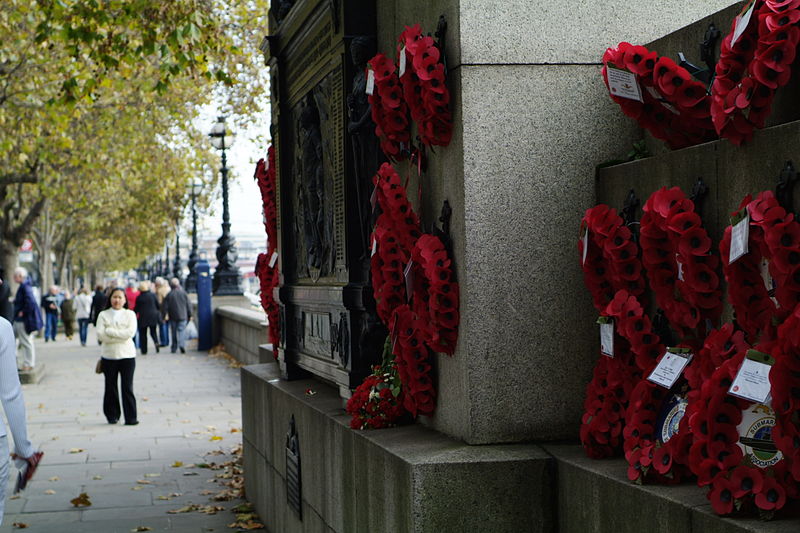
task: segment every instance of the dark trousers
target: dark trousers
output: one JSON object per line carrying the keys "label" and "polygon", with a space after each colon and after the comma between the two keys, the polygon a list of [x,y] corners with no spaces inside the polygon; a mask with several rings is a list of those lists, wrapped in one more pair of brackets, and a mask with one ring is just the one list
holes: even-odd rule
{"label": "dark trousers", "polygon": [[59,315],[56,313],[45,312],[45,341],[51,340],[55,341],[56,337]]}
{"label": "dark trousers", "polygon": [[160,338],[160,343],[162,347],[169,346],[169,327],[167,322],[160,322],[159,326]]}
{"label": "dark trousers", "polygon": [[78,321],[79,329],[80,341],[82,345],[86,345],[88,333],[88,329],[89,319],[87,318],[80,318],[76,320]]}
{"label": "dark trousers", "polygon": [[159,342],[157,332],[157,325],[152,325],[150,326],[143,326],[139,327],[139,337],[140,347],[142,355],[147,354],[148,348],[147,332],[149,328],[151,338],[152,338],[154,346],[156,347],[156,351],[158,351]]}
{"label": "dark trousers", "polygon": [[122,407],[126,423],[137,421],[136,399],[133,393],[133,379],[135,368],[135,357],[117,360],[103,359],[103,370],[105,377],[105,389],[103,403],[103,410],[106,417],[110,422],[119,420],[120,416],[119,392],[117,385],[118,375],[121,379]]}

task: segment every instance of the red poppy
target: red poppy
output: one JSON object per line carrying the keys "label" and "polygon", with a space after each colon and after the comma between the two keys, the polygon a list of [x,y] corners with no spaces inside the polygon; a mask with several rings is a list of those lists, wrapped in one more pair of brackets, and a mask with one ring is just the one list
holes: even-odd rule
{"label": "red poppy", "polygon": [[668,96],[671,96],[684,85],[691,82],[691,75],[684,69],[680,67],[671,59],[667,57],[660,57],[657,62],[654,68],[653,78],[660,92]]}
{"label": "red poppy", "polygon": [[770,10],[774,12],[779,13],[785,12],[800,7],[800,0],[765,0],[765,4]]}
{"label": "red poppy", "polygon": [[800,21],[800,10],[786,10],[782,12],[765,13],[760,18],[760,22],[765,25],[767,32],[772,32],[781,28],[795,24]]}
{"label": "red poppy", "polygon": [[622,54],[621,62],[626,69],[642,77],[649,77],[652,73],[657,61],[658,55],[656,51],[650,51],[646,48],[642,46],[627,46],[621,50]]}
{"label": "red poppy", "polygon": [[769,477],[764,477],[762,490],[755,495],[755,504],[761,509],[767,511],[780,509],[785,505],[786,499],[786,492],[784,488],[775,478]]}
{"label": "red poppy", "polygon": [[692,229],[701,227],[702,222],[698,214],[693,211],[684,211],[671,216],[667,220],[667,226],[670,230],[680,234],[682,234]]}
{"label": "red poppy", "polygon": [[654,469],[661,474],[667,474],[670,470],[672,468],[673,460],[672,454],[669,446],[663,445],[658,448],[655,451],[652,464]]}
{"label": "red poppy", "polygon": [[708,496],[713,508],[718,514],[723,515],[730,514],[733,510],[735,497],[732,495],[735,488],[732,482],[722,476],[720,476],[713,480],[713,487]]}

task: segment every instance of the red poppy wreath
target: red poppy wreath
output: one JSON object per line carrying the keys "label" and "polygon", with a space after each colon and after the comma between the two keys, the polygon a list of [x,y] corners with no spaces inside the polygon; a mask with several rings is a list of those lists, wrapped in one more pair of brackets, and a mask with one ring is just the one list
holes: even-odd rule
{"label": "red poppy wreath", "polygon": [[[724,515],[737,511],[757,509],[762,518],[768,519],[785,505],[788,499],[797,498],[797,486],[791,475],[788,463],[772,441],[771,434],[777,427],[775,415],[769,404],[761,404],[732,396],[728,392],[749,350],[740,345],[736,354],[722,364],[702,386],[697,408],[692,411],[689,422],[694,440],[690,450],[689,465],[701,486],[710,486],[708,497],[716,513]],[[775,353],[775,342],[756,345],[757,352]]]}
{"label": "red poppy wreath", "polygon": [[[624,433],[624,444],[625,456],[629,463],[628,478],[636,482],[653,481],[663,483],[676,483],[690,476],[689,460],[693,437],[689,424],[690,415],[697,410],[698,400],[703,382],[710,377],[718,366],[736,352],[737,347],[745,346],[743,332],[734,332],[733,324],[727,324],[718,330],[712,331],[705,340],[703,347],[694,356],[678,381],[669,391],[643,378],[631,392]],[[649,374],[650,370],[646,370],[642,378]]]}
{"label": "red poppy wreath", "polygon": [[[655,137],[666,142],[671,148],[676,149],[711,140],[715,137],[713,124],[710,119],[710,99],[703,84],[692,79],[688,71],[667,57],[659,57],[657,52],[622,41],[616,48],[608,48],[603,56],[602,76],[612,99],[619,104],[624,113],[635,120]],[[626,98],[613,94],[609,79],[609,68],[624,70],[633,74],[642,89],[638,92],[641,100]]]}
{"label": "red poppy wreath", "polygon": [[587,210],[581,222],[581,238],[578,243],[585,283],[591,294],[595,308],[600,312],[612,301],[617,291],[624,289],[637,297],[643,294],[645,287],[641,261],[639,257],[639,247],[633,239],[633,234],[613,208],[602,204]]}
{"label": "red poppy wreath", "polygon": [[734,41],[738,25],[746,23],[739,16],[734,20],[730,32],[722,42],[711,92],[712,98],[710,112],[715,129],[721,137],[729,139],[733,144],[740,145],[752,137],[754,129],[764,127],[777,89],[787,84],[791,76],[791,66],[795,59],[800,38],[800,0],[755,0],[752,13],[742,34]]}
{"label": "red poppy wreath", "polygon": [[404,99],[401,87],[394,62],[383,54],[379,53],[369,60],[368,64],[374,75],[374,85],[373,92],[368,96],[373,121],[376,125],[375,133],[380,140],[381,149],[390,160],[400,160],[405,159],[410,140],[408,116],[408,107]]}
{"label": "red poppy wreath", "polygon": [[664,348],[657,335],[653,333],[650,321],[636,297],[624,290],[620,290],[602,312],[602,316],[612,320],[614,331],[613,357],[601,356],[595,366],[592,379],[587,387],[580,436],[582,444],[588,456],[595,458],[611,457],[617,454],[622,443],[622,434],[629,397],[635,383],[639,381],[644,368],[650,369]]}
{"label": "red poppy wreath", "polygon": [[[399,61],[405,61],[406,68],[400,77],[403,87],[403,93],[410,109],[412,118],[417,123],[420,140],[426,146],[449,146],[452,134],[452,115],[449,109],[450,95],[446,82],[445,67],[441,60],[441,53],[433,38],[422,34],[420,24],[405,28],[398,38],[398,51]],[[405,60],[401,55],[405,53]]]}
{"label": "red poppy wreath", "polygon": [[658,305],[664,312],[670,324],[685,341],[691,338],[703,339],[706,328],[706,320],[716,323],[722,312],[721,289],[717,272],[719,258],[711,253],[711,241],[691,200],[677,187],[670,189],[665,187],[652,194],[643,207],[644,213],[641,222],[640,242],[642,249],[642,262],[645,268]]}
{"label": "red poppy wreath", "polygon": [[393,167],[385,162],[375,176],[377,201],[382,211],[377,221],[373,236],[373,253],[371,263],[371,274],[378,315],[389,329],[393,344],[392,351],[400,380],[404,388],[403,406],[412,416],[432,414],[435,407],[435,393],[430,373],[431,367],[429,359],[432,350],[452,355],[455,349],[459,319],[458,307],[459,295],[458,285],[453,278],[453,264],[444,246],[438,237],[421,233],[418,218],[407,199],[406,191]]}
{"label": "red poppy wreath", "polygon": [[280,311],[278,302],[274,298],[274,290],[279,284],[279,270],[276,260],[277,238],[276,172],[274,148],[272,144],[268,149],[267,163],[262,159],[258,161],[254,177],[256,180],[262,196],[263,220],[268,240],[268,248],[266,253],[259,254],[257,259],[255,272],[260,282],[260,298],[262,307],[267,314],[269,338],[273,346],[273,355],[277,359],[280,340]]}
{"label": "red poppy wreath", "polygon": [[776,421],[772,435],[776,445],[783,455],[790,473],[795,481],[800,481],[800,419],[798,415],[800,411],[800,366],[800,307],[796,307],[790,317],[778,328],[778,348],[775,353],[775,362],[769,374],[771,386],[772,400]]}
{"label": "red poppy wreath", "polygon": [[734,309],[737,323],[748,335],[751,341],[774,338],[775,328],[800,301],[800,224],[781,207],[772,191],[764,191],[754,200],[748,195],[733,214],[732,221],[739,221],[749,215],[748,252],[731,263],[729,259],[733,227],[727,227],[720,245],[720,251],[723,262],[723,271],[728,284],[729,299]]}

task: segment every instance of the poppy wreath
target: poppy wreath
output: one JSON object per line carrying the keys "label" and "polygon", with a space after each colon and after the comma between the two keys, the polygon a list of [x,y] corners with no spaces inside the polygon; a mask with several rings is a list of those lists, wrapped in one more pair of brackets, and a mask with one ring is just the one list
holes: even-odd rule
{"label": "poppy wreath", "polygon": [[717,272],[719,258],[711,253],[711,241],[691,200],[677,187],[669,189],[664,187],[650,196],[644,206],[640,232],[640,243],[642,250],[642,261],[659,307],[663,310],[670,324],[681,338],[705,337],[706,319],[715,324],[721,315],[722,307],[720,281]]}
{"label": "poppy wreath", "polygon": [[366,378],[354,391],[346,406],[346,412],[351,415],[350,427],[354,429],[377,429],[394,426],[406,413],[404,406],[404,393],[399,377],[397,364],[391,359],[391,346],[388,338],[384,346],[384,351],[382,364],[373,367],[373,373]]}
{"label": "poppy wreath", "polygon": [[584,242],[588,244],[585,260],[582,265],[585,285],[590,291],[595,308],[601,313],[618,292],[623,289],[638,297],[644,293],[645,286],[638,246],[633,239],[633,234],[613,208],[601,204],[587,210],[581,222],[581,235],[587,235],[585,239],[580,239],[578,243],[579,255],[583,257]]}
{"label": "poppy wreath", "polygon": [[[745,512],[755,507],[762,519],[768,519],[785,505],[787,499],[796,498],[798,493],[796,484],[792,477],[786,460],[782,458],[779,451],[759,457],[752,450],[746,454],[740,444],[740,426],[744,419],[744,413],[764,411],[769,416],[769,408],[728,394],[729,389],[746,355],[747,345],[737,344],[735,355],[722,363],[702,385],[696,407],[688,414],[693,440],[689,455],[689,465],[693,473],[697,475],[699,485],[711,487],[707,495],[715,512],[724,516],[735,511]],[[775,342],[766,342],[756,346],[757,351],[774,354]]]}
{"label": "poppy wreath", "polygon": [[418,414],[431,415],[435,408],[435,392],[430,374],[431,366],[429,359],[430,351],[426,344],[428,337],[428,326],[423,318],[416,315],[408,305],[402,305],[395,311],[393,331],[396,339],[393,351],[401,380],[405,389],[403,405],[408,412],[415,418]]}
{"label": "poppy wreath", "polygon": [[588,456],[595,458],[611,457],[617,454],[623,441],[623,431],[630,393],[642,375],[642,368],[651,369],[664,349],[657,335],[653,333],[650,321],[636,296],[620,289],[601,314],[614,320],[614,357],[601,356],[594,367],[592,379],[587,387],[580,433],[581,442]]}
{"label": "poppy wreath", "polygon": [[[435,393],[430,372],[431,349],[452,355],[456,345],[459,317],[458,309],[459,289],[453,278],[452,261],[439,237],[421,233],[419,219],[412,209],[399,176],[390,164],[384,163],[374,178],[377,201],[382,211],[373,233],[374,245],[371,266],[372,283],[379,317],[389,328],[393,342],[392,351],[400,380],[404,389],[403,406],[412,416],[433,414],[435,406]],[[405,269],[412,260],[413,281],[410,296],[406,291]]]}
{"label": "poppy wreath", "polygon": [[[608,48],[602,58],[603,65],[601,73],[612,100],[619,104],[624,114],[634,119],[655,137],[666,142],[673,150],[715,139],[714,126],[710,119],[710,100],[705,87],[702,83],[692,79],[688,71],[667,57],[659,57],[657,52],[622,41],[616,48]],[[608,66],[626,70],[635,74],[642,89],[641,93],[642,101],[624,98],[611,94],[608,79]]]}
{"label": "poppy wreath", "polygon": [[368,64],[374,74],[374,83],[373,94],[367,96],[371,107],[372,120],[376,124],[375,133],[379,137],[381,149],[390,160],[401,160],[406,158],[410,140],[408,116],[408,107],[405,101],[394,62],[384,54],[380,53],[369,60]]}
{"label": "poppy wreath", "polygon": [[438,237],[428,234],[423,234],[418,239],[412,252],[415,272],[413,305],[417,316],[424,318],[428,333],[426,343],[432,350],[453,356],[458,335],[459,313],[459,286],[453,279],[452,262],[444,245]]}
{"label": "poppy wreath", "polygon": [[798,306],[778,329],[778,349],[775,354],[775,363],[769,373],[772,395],[772,404],[776,418],[776,424],[772,434],[774,442],[783,455],[793,479],[800,482],[800,421],[797,416],[800,411],[800,378],[800,310]]}
{"label": "poppy wreath", "polygon": [[403,93],[410,109],[412,118],[417,124],[420,141],[427,146],[448,146],[452,136],[452,115],[449,109],[450,93],[446,83],[445,67],[441,59],[441,52],[432,37],[423,35],[419,24],[405,28],[398,38],[398,56],[405,50],[407,67],[400,80],[403,86]]}
{"label": "poppy wreath", "polygon": [[[629,464],[628,475],[630,480],[639,483],[650,481],[662,483],[677,483],[691,475],[689,460],[693,437],[689,426],[690,414],[696,411],[702,383],[711,376],[716,368],[740,348],[746,348],[743,331],[734,331],[733,324],[727,324],[718,330],[714,330],[707,336],[701,349],[697,351],[678,382],[670,392],[646,379],[641,380],[632,391],[626,416],[626,426],[624,432],[624,445],[625,457]],[[669,414],[675,417],[681,402],[685,402],[685,410],[677,424],[677,430],[674,434],[670,431]],[[642,377],[647,376],[651,370],[647,370]]]}
{"label": "poppy wreath", "polygon": [[720,137],[726,138],[736,145],[740,145],[752,138],[754,129],[764,127],[777,89],[787,84],[791,76],[791,66],[795,58],[800,37],[800,0],[755,0],[755,6],[747,27],[738,39],[732,44],[738,18],[734,20],[730,32],[722,42],[711,92],[711,115],[714,126]]}
{"label": "poppy wreath", "polygon": [[[778,202],[772,191],[762,191],[753,201],[748,194],[733,215],[734,220],[747,213],[750,217],[748,252],[732,263],[729,263],[732,226],[727,227],[720,243],[720,252],[723,263],[723,271],[728,284],[730,301],[734,309],[737,323],[751,337],[751,342],[758,338],[767,339],[775,336],[775,325],[781,323],[800,301],[800,224]],[[766,287],[767,273],[776,287],[772,298],[769,291],[774,287]],[[764,262],[769,263],[765,270]]]}
{"label": "poppy wreath", "polygon": [[274,148],[272,145],[268,148],[266,164],[262,158],[257,164],[254,177],[259,187],[262,198],[263,220],[268,240],[268,248],[267,253],[259,254],[256,265],[256,274],[260,283],[260,294],[261,304],[268,317],[268,327],[269,339],[273,346],[273,355],[277,360],[280,341],[280,311],[278,303],[274,300],[274,288],[279,285],[279,269],[276,262],[273,266],[268,265],[277,248],[277,215],[276,192],[276,172]]}

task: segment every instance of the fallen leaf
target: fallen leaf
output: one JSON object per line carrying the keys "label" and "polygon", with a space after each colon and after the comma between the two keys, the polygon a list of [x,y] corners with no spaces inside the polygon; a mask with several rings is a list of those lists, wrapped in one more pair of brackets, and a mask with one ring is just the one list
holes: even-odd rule
{"label": "fallen leaf", "polygon": [[141,532],[152,531],[152,528],[145,526],[139,526],[131,530],[132,533]]}
{"label": "fallen leaf", "polygon": [[19,494],[15,494],[11,496],[10,495],[9,500],[16,500],[21,498],[21,495]]}
{"label": "fallen leaf", "polygon": [[81,448],[71,448],[69,451],[70,454],[75,454],[84,452],[85,450]]}
{"label": "fallen leaf", "polygon": [[146,473],[145,476],[145,478],[153,478],[160,477],[161,474],[159,473]]}
{"label": "fallen leaf", "polygon": [[196,472],[184,472],[183,475],[186,476],[195,476],[200,475]]}
{"label": "fallen leaf", "polygon": [[183,462],[179,461],[175,461],[171,466],[174,468],[177,468],[183,466]]}
{"label": "fallen leaf", "polygon": [[39,408],[37,409],[44,409],[45,405],[44,403],[39,403],[37,407]]}
{"label": "fallen leaf", "polygon": [[137,480],[137,483],[141,485],[152,485],[153,483],[151,481],[147,480]]}
{"label": "fallen leaf", "polygon": [[143,488],[142,486],[138,485],[130,488],[132,489],[130,490],[137,491],[142,490]]}
{"label": "fallen leaf", "polygon": [[199,506],[195,504],[191,504],[184,507],[178,509],[170,510],[167,511],[168,514],[172,514],[187,513],[192,512],[197,510]]}
{"label": "fallen leaf", "polygon": [[94,475],[92,479],[95,480],[101,480],[104,478],[100,475]]}
{"label": "fallen leaf", "polygon": [[15,522],[11,525],[15,528],[19,529],[23,529],[28,528],[28,524],[26,523],[19,522]]}
{"label": "fallen leaf", "polygon": [[179,422],[185,424],[192,423],[192,422],[193,421],[189,420],[184,419],[186,420],[182,420]]}
{"label": "fallen leaf", "polygon": [[230,429],[230,433],[236,433],[241,432],[241,429],[239,428],[235,428],[235,427]]}
{"label": "fallen leaf", "polygon": [[142,401],[149,401],[149,398],[148,397],[144,397],[143,396]]}
{"label": "fallen leaf", "polygon": [[60,480],[61,479],[57,476],[54,476],[50,478],[49,477],[48,481],[55,482]]}
{"label": "fallen leaf", "polygon": [[178,497],[182,495],[182,493],[171,493],[167,495],[161,495],[156,498],[156,499],[161,500],[170,500],[176,497]]}
{"label": "fallen leaf", "polygon": [[50,439],[54,441],[59,439],[59,436],[55,436]]}
{"label": "fallen leaf", "polygon": [[219,441],[223,440],[223,437],[221,436],[213,436],[208,440],[213,441]]}
{"label": "fallen leaf", "polygon": [[78,507],[87,507],[92,505],[89,497],[87,493],[83,492],[77,497],[69,501],[73,506]]}
{"label": "fallen leaf", "polygon": [[235,513],[246,513],[253,512],[254,510],[252,503],[248,502],[243,503],[238,505],[232,508],[231,511]]}
{"label": "fallen leaf", "polygon": [[55,491],[51,489],[48,489],[44,491],[44,494],[51,495],[55,494],[56,493]]}
{"label": "fallen leaf", "polygon": [[216,431],[217,428],[214,426],[208,425],[210,426],[206,426],[206,428],[209,432],[213,432]]}

